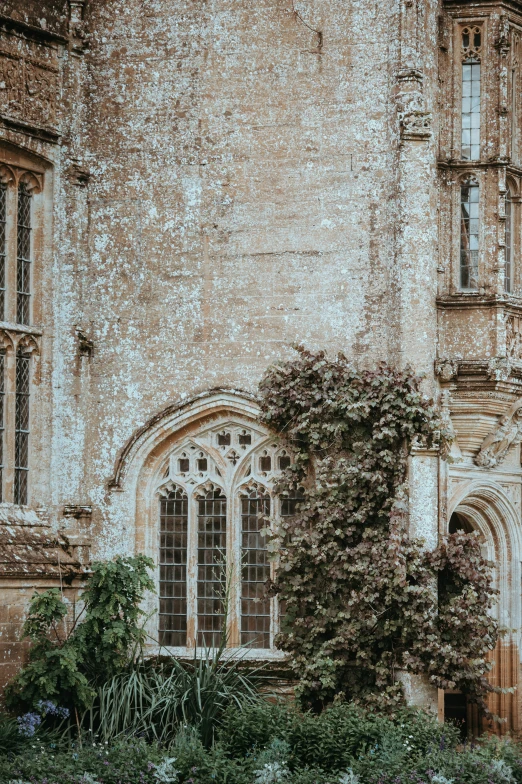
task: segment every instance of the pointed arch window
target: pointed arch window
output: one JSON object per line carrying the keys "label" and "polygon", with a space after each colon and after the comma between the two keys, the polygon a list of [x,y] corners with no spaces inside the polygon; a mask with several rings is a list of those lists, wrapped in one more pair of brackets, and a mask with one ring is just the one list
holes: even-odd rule
{"label": "pointed arch window", "polygon": [[267,583],[273,575],[274,566],[269,557],[265,532],[269,519],[295,511],[295,504],[279,498],[274,490],[278,475],[291,464],[291,455],[260,429],[246,426],[243,422],[227,422],[224,427],[206,425],[199,431],[185,438],[170,455],[167,469],[162,468],[159,490],[159,602],[159,640],[161,645],[183,649],[244,646],[265,653],[274,648],[274,638],[277,631],[277,599],[267,594]]}
{"label": "pointed arch window", "polygon": [[462,91],[461,118],[461,159],[466,160],[480,160],[481,95],[481,43],[482,35],[480,27],[465,27],[462,32],[462,76],[461,87]]}

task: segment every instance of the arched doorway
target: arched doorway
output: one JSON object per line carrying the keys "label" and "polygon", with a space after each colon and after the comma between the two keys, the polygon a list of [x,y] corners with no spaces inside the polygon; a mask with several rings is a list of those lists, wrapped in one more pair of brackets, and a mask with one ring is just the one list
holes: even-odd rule
{"label": "arched doorway", "polygon": [[445,714],[447,718],[452,718],[460,724],[463,734],[476,735],[486,730],[500,734],[519,732],[519,703],[518,686],[520,661],[519,648],[520,610],[520,564],[522,552],[520,537],[520,524],[516,509],[502,487],[492,482],[488,484],[476,481],[461,486],[450,500],[447,533],[478,531],[484,556],[494,564],[494,584],[499,593],[499,598],[495,613],[501,626],[510,630],[498,643],[490,658],[493,664],[489,678],[492,684],[513,691],[491,694],[488,700],[488,707],[492,715],[500,716],[504,721],[500,724],[480,715],[476,705],[469,705],[462,694],[448,692],[444,694]]}

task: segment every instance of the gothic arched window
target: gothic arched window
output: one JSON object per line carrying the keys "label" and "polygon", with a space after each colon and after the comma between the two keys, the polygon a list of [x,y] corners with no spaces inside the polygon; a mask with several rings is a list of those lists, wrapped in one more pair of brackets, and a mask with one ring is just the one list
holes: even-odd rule
{"label": "gothic arched window", "polygon": [[481,49],[481,29],[477,27],[465,27],[462,32],[462,85],[461,128],[461,156],[463,160],[480,160],[481,94],[481,65],[480,61]]}
{"label": "gothic arched window", "polygon": [[296,513],[300,497],[280,499],[275,492],[276,479],[291,463],[291,455],[259,427],[236,421],[223,421],[217,424],[205,425],[180,441],[163,466],[158,486],[160,527],[159,560],[159,641],[161,645],[180,648],[217,647],[225,640],[228,647],[246,646],[266,651],[273,649],[279,614],[277,599],[268,595],[267,584],[273,573],[265,534],[270,518]]}

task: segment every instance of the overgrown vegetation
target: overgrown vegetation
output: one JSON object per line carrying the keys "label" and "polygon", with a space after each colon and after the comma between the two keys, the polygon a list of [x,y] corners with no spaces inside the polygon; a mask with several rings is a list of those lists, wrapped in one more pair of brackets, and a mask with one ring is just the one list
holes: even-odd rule
{"label": "overgrown vegetation", "polygon": [[[432,404],[421,395],[418,378],[382,365],[374,371],[357,371],[341,355],[335,360],[300,349],[296,360],[268,370],[261,386],[264,421],[288,443],[297,460],[285,471],[277,489],[296,511],[266,530],[271,548],[278,560],[277,581],[270,587],[284,602],[283,626],[277,645],[288,653],[298,684],[296,705],[266,695],[267,671],[237,657],[226,660],[226,617],[219,650],[196,653],[191,663],[165,656],[152,661],[145,659],[142,598],[153,586],[148,572],[153,562],[142,556],[94,564],[78,613],[72,612],[57,588],[34,594],[23,633],[32,642],[28,662],[6,691],[9,706],[23,715],[0,717],[0,781],[15,784],[385,784],[522,784],[522,750],[516,743],[486,740],[473,746],[461,746],[458,727],[438,724],[432,716],[403,707],[398,671],[427,672],[435,686],[460,689],[481,704],[488,689],[486,655],[496,644],[499,628],[489,612],[496,598],[491,586],[491,566],[482,558],[477,537],[462,533],[447,537],[433,553],[408,535],[407,459],[414,441],[446,449],[449,437]],[[227,607],[229,584],[225,578],[224,603]]]}
{"label": "overgrown vegetation", "polygon": [[30,604],[28,616],[23,628],[23,635],[31,641],[28,664],[22,668],[7,688],[5,694],[7,706],[17,709],[34,709],[41,700],[50,700],[75,712],[83,710],[91,705],[96,693],[95,686],[120,671],[133,660],[146,635],[138,622],[144,614],[140,607],[145,591],[155,589],[147,570],[153,566],[151,559],[139,554],[131,558],[118,557],[112,561],[93,563],[92,574],[82,595],[83,610],[67,624],[68,607],[59,589],[53,588],[34,595]]}
{"label": "overgrown vegetation", "polygon": [[43,784],[180,784],[377,784],[522,784],[522,751],[515,743],[490,740],[474,746],[459,747],[458,732],[453,727],[439,724],[422,712],[403,709],[388,717],[348,704],[337,704],[318,715],[300,712],[295,706],[265,703],[239,708],[231,706],[225,715],[215,742],[207,748],[194,728],[184,727],[174,730],[167,746],[147,743],[141,738],[124,736],[106,742],[84,735],[82,743],[67,744],[56,737],[43,740],[38,735],[25,741],[25,747],[10,755],[0,755],[0,782]]}
{"label": "overgrown vegetation", "polygon": [[496,599],[488,563],[482,557],[476,536],[460,533],[448,537],[434,553],[426,553],[421,542],[409,537],[407,510],[407,460],[412,444],[417,441],[429,447],[438,441],[444,453],[449,437],[431,402],[420,393],[419,380],[409,370],[397,371],[384,364],[373,370],[357,370],[340,354],[336,360],[299,348],[297,359],[269,369],[261,384],[263,421],[285,439],[296,455],[295,465],[286,470],[277,491],[292,498],[303,491],[296,516],[284,519],[272,535],[271,548],[279,554],[278,577],[273,589],[286,605],[286,617],[276,644],[291,655],[292,666],[299,681],[298,691],[305,704],[319,709],[338,696],[368,705],[391,708],[403,701],[398,671],[427,672],[436,687],[461,689],[481,705],[490,686],[485,677],[490,667],[485,656],[495,647],[499,628],[489,612]]}

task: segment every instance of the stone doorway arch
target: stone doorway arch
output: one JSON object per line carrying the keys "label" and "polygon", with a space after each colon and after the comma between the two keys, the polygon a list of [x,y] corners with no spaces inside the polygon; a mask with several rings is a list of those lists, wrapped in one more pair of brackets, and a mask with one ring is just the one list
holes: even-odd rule
{"label": "stone doorway arch", "polygon": [[499,593],[496,616],[501,626],[509,630],[491,654],[493,666],[490,676],[491,684],[514,691],[498,694],[491,694],[488,700],[488,706],[491,713],[505,720],[501,724],[479,717],[476,706],[468,705],[466,718],[470,732],[476,735],[485,730],[502,734],[519,732],[519,699],[518,688],[520,665],[520,645],[521,607],[520,592],[522,548],[521,544],[520,517],[503,487],[493,482],[471,481],[456,491],[448,506],[448,534],[460,530],[475,530],[480,534],[484,554],[494,565],[494,584]]}

